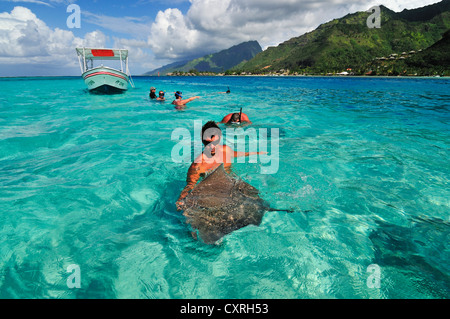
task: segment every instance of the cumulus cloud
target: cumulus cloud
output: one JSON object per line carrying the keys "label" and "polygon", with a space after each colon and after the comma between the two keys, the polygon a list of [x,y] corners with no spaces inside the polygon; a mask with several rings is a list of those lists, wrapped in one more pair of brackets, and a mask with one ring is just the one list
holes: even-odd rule
{"label": "cumulus cloud", "polygon": [[86,34],[84,38],[75,37],[73,32],[57,28],[53,29],[49,27],[41,20],[28,8],[17,6],[10,13],[6,12],[0,13],[0,63],[9,64],[36,64],[51,63],[58,66],[76,66],[75,46],[94,46],[101,47],[105,45],[107,38],[101,31],[94,31]]}
{"label": "cumulus cloud", "polygon": [[47,55],[41,44],[49,34],[49,28],[28,9],[23,7],[15,7],[11,13],[0,13],[0,56],[15,57],[38,56]]}
{"label": "cumulus cloud", "polygon": [[192,25],[190,25],[189,21],[182,13],[179,9],[172,9],[170,8],[164,11],[159,11],[151,28],[150,35],[148,39],[148,43],[157,58],[167,58],[172,59],[183,58],[191,54],[199,51],[198,46],[200,43],[199,38],[200,32]]}
{"label": "cumulus cloud", "polygon": [[373,0],[368,1],[354,0],[210,0],[191,0],[191,5],[186,15],[177,9],[168,9],[159,12],[151,27],[148,43],[157,58],[163,58],[182,59],[209,53],[217,50],[224,49],[244,41],[253,40],[258,40],[263,48],[276,45],[291,38],[312,30],[322,23],[341,17],[351,12],[365,11],[374,5],[383,4],[396,12],[408,8],[414,8],[437,2],[440,0]]}
{"label": "cumulus cloud", "polygon": [[140,73],[145,72],[149,70],[157,68],[159,65],[155,60],[153,55],[148,52],[148,43],[144,40],[130,39],[113,37],[114,47],[117,48],[128,49],[130,53],[130,71]]}
{"label": "cumulus cloud", "polygon": [[257,39],[264,48],[271,45],[275,45],[292,37],[300,35],[317,27],[324,19],[338,17],[343,12],[347,13],[344,7],[350,1],[325,1],[329,4],[325,5],[320,1],[284,0],[191,0],[191,5],[188,11],[184,16],[178,9],[169,9],[159,12],[151,28],[149,39],[149,44],[157,57],[186,58],[197,55],[209,53],[215,50],[223,49],[242,42]]}

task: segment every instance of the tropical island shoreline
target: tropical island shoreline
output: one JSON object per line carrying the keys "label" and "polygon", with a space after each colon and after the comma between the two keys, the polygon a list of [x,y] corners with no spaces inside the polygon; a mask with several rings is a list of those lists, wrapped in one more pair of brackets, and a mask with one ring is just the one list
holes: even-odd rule
{"label": "tropical island shoreline", "polygon": [[133,77],[192,77],[199,76],[226,77],[334,77],[343,78],[341,77],[349,78],[353,77],[358,78],[419,78],[450,78],[450,76],[446,75],[418,75],[414,74],[400,75],[369,75],[363,74],[359,75],[353,74],[332,74],[334,73],[326,74],[279,74],[275,73],[263,74],[254,74],[250,73],[244,74],[227,74],[221,73],[213,74],[209,72],[205,73],[200,72],[198,73],[191,73],[187,72],[182,74],[168,74],[159,76],[155,75],[137,75]]}

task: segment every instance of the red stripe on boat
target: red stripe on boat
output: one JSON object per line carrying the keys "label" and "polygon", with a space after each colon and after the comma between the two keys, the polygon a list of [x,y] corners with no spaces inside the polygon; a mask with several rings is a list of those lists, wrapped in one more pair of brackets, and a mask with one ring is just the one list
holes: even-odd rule
{"label": "red stripe on boat", "polygon": [[121,78],[127,81],[128,80],[124,77],[120,75],[109,72],[100,71],[102,72],[98,72],[92,73],[90,74],[85,76],[84,79],[86,79],[92,76],[99,75],[109,75]]}
{"label": "red stripe on boat", "polygon": [[91,51],[93,56],[96,57],[114,57],[114,53],[113,50],[96,49],[92,49]]}

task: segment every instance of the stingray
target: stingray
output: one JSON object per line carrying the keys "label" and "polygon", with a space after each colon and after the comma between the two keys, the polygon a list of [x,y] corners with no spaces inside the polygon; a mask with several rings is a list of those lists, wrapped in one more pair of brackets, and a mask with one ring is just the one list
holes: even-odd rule
{"label": "stingray", "polygon": [[214,171],[194,187],[194,189],[185,197],[185,209],[183,214],[186,218],[186,222],[195,230],[197,231],[202,241],[208,244],[213,244],[224,236],[236,230],[249,225],[254,225],[259,226],[266,211],[280,211],[277,209],[272,209],[264,200],[259,197],[259,191],[254,187],[237,177],[229,174],[225,171],[223,164]]}

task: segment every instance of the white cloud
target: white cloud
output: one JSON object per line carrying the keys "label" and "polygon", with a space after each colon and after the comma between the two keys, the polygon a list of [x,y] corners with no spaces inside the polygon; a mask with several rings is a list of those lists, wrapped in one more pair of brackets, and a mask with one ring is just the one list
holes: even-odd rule
{"label": "white cloud", "polygon": [[174,59],[183,58],[195,52],[199,51],[198,47],[200,31],[196,30],[183,15],[181,11],[177,9],[168,9],[163,12],[159,11],[151,28],[150,35],[148,39],[148,43],[157,58],[167,58]]}
{"label": "white cloud", "polygon": [[157,58],[183,59],[201,55],[229,47],[244,41],[253,40],[258,40],[263,48],[275,45],[314,29],[319,25],[330,20],[358,11],[365,11],[374,5],[382,4],[395,11],[400,11],[406,8],[414,8],[437,2],[440,0],[372,0],[368,1],[354,0],[223,0],[191,0],[191,5],[185,16],[179,9],[168,9],[159,12],[151,28],[148,42]]}
{"label": "white cloud", "polygon": [[77,38],[74,42],[78,47],[82,46],[94,48],[100,48],[105,47],[107,40],[107,36],[103,33],[100,31],[96,30],[86,34],[84,38],[84,39]]}
{"label": "white cloud", "polygon": [[147,49],[149,46],[147,42],[143,40],[132,39],[118,38],[114,37],[114,47],[119,48],[128,49],[130,54],[130,72],[143,73],[149,70],[157,68],[160,65],[156,63],[153,55],[149,53]]}
{"label": "white cloud", "polygon": [[44,22],[38,19],[29,9],[22,7],[15,7],[11,13],[0,13],[0,56],[17,57],[26,57],[46,55],[46,51],[42,44],[45,43],[51,32]]}
{"label": "white cloud", "polygon": [[104,47],[106,42],[107,38],[101,31],[94,31],[86,34],[84,39],[74,36],[73,32],[57,28],[53,29],[49,27],[41,20],[28,8],[17,6],[10,13],[6,12],[0,13],[0,63],[5,64],[41,64],[50,63],[56,66],[67,66],[74,67],[77,62],[76,58],[75,47],[81,46]]}

